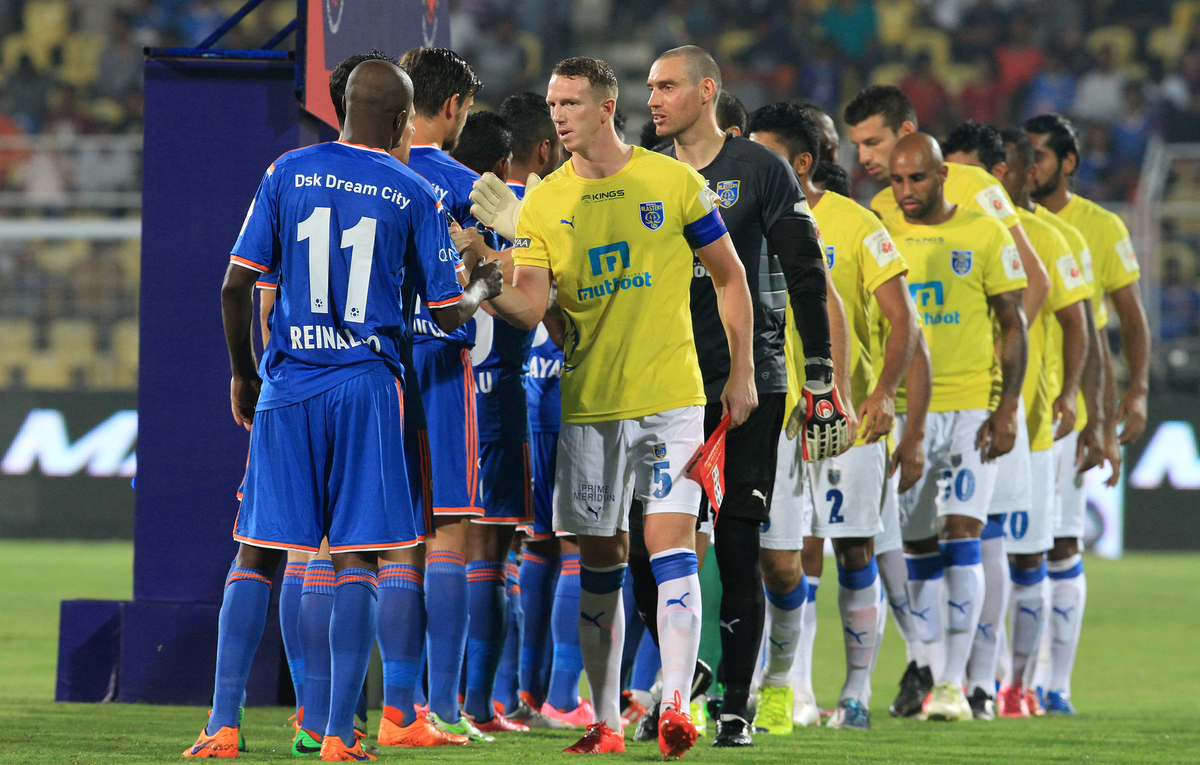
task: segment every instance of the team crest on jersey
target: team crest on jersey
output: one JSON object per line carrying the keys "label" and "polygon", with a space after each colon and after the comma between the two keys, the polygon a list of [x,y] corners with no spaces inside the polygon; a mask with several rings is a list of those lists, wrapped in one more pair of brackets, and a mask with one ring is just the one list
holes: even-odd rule
{"label": "team crest on jersey", "polygon": [[841,477],[841,473],[840,469],[830,468],[827,473],[828,480],[831,485],[837,485],[840,481]]}
{"label": "team crest on jersey", "polygon": [[971,271],[973,260],[973,251],[969,250],[951,250],[951,265],[954,272],[961,277],[966,276]]}
{"label": "team crest on jersey", "polygon": [[641,221],[645,227],[651,231],[656,231],[663,225],[664,219],[664,203],[661,201],[643,202],[639,204],[639,208]]}
{"label": "team crest on jersey", "polygon": [[666,458],[667,450],[665,443],[658,443],[653,445],[653,452],[655,459],[662,460]]}
{"label": "team crest on jersey", "polygon": [[951,456],[950,460],[952,467],[956,468],[960,466],[962,462],[962,454],[955,454]]}
{"label": "team crest on jersey", "polygon": [[832,269],[834,266],[836,258],[836,247],[832,245],[825,245],[825,254],[827,266],[828,269]]}
{"label": "team crest on jersey", "polygon": [[724,208],[730,208],[735,204],[738,198],[740,184],[740,180],[728,180],[718,182],[716,191],[719,205]]}

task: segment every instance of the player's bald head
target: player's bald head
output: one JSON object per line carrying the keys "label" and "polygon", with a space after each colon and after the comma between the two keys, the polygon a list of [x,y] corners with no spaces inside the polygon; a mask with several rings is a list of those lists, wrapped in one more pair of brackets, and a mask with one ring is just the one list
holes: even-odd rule
{"label": "player's bald head", "polygon": [[704,79],[712,79],[715,85],[714,104],[721,93],[722,81],[720,68],[711,55],[702,48],[692,45],[685,45],[666,51],[659,56],[657,60],[682,59],[686,76],[691,84],[698,84]]}
{"label": "player's bald head", "polygon": [[397,65],[387,60],[367,60],[355,67],[348,78],[345,95],[347,119],[357,114],[365,118],[393,118],[398,115],[407,115],[413,96],[413,89],[410,77]]}
{"label": "player's bald head", "polygon": [[890,158],[891,173],[900,175],[916,172],[923,172],[932,175],[939,174],[944,164],[943,156],[938,142],[930,134],[917,132],[905,136],[896,143]]}

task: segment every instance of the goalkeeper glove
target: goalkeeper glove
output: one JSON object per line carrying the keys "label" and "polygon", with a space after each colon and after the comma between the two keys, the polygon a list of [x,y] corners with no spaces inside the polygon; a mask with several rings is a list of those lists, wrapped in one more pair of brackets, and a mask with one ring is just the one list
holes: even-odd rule
{"label": "goalkeeper glove", "polygon": [[[509,186],[493,173],[488,172],[475,182],[469,198],[472,202],[471,213],[481,222],[509,241],[515,241],[517,224],[523,200],[519,200]],[[541,180],[535,173],[531,173],[527,179],[526,194]]]}
{"label": "goalkeeper glove", "polygon": [[841,405],[838,393],[833,381],[832,363],[823,359],[806,359],[806,380],[802,392],[803,400],[792,412],[787,427],[787,436],[794,439],[803,428],[804,434],[802,453],[805,461],[814,462],[843,453],[852,444],[847,418]]}

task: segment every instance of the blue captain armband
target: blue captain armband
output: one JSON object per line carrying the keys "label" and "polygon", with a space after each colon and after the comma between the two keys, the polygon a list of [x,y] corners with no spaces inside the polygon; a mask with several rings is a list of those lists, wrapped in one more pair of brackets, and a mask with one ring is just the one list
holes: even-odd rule
{"label": "blue captain armband", "polygon": [[714,206],[709,212],[700,218],[684,226],[684,235],[693,250],[699,249],[712,243],[727,233],[727,229],[717,207]]}

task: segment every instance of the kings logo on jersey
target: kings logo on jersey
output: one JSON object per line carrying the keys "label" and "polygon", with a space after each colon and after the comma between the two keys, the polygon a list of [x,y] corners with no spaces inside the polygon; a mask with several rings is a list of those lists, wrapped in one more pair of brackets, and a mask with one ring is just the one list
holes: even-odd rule
{"label": "kings logo on jersey", "polygon": [[641,221],[645,227],[651,231],[656,231],[663,225],[664,219],[664,203],[661,201],[645,202],[639,204],[639,208]]}
{"label": "kings logo on jersey", "polygon": [[724,208],[730,208],[735,204],[738,198],[740,184],[740,180],[728,180],[718,182],[716,190],[719,205]]}
{"label": "kings logo on jersey", "polygon": [[954,272],[961,277],[966,276],[971,270],[973,259],[973,251],[967,250],[951,250],[951,265]]}

